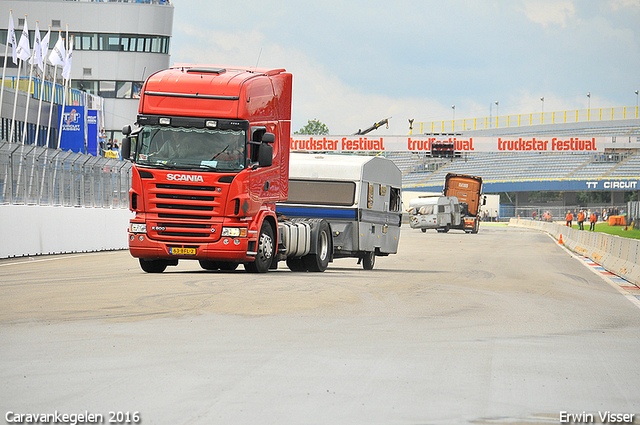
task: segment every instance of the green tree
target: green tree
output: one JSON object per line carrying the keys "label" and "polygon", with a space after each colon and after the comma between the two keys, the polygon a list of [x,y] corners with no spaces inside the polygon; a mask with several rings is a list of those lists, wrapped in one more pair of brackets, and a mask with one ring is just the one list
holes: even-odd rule
{"label": "green tree", "polygon": [[329,131],[328,127],[323,123],[316,119],[308,121],[307,125],[299,130],[294,132],[294,134],[303,135],[328,135]]}

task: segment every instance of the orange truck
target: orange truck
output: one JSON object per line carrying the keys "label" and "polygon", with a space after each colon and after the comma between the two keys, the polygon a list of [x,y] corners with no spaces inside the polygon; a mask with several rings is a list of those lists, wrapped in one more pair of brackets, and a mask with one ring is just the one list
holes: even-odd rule
{"label": "orange truck", "polygon": [[[283,69],[228,67],[204,65],[177,65],[150,76],[143,85],[136,124],[123,129],[122,157],[134,162],[130,195],[130,208],[136,215],[130,220],[129,249],[145,272],[159,273],[183,260],[196,260],[207,270],[233,270],[242,264],[247,271],[261,273],[277,267],[279,261],[286,261],[291,270],[322,272],[333,259],[335,251],[343,247],[341,227],[336,227],[335,241],[330,216],[345,205],[331,206],[324,202],[314,209],[308,193],[304,193],[305,211],[315,211],[315,216],[300,216],[298,207],[294,218],[288,218],[276,210],[276,204],[289,199],[292,75]],[[358,224],[373,213],[361,214],[358,209],[363,203],[358,194],[369,188],[372,193],[371,206],[383,205],[386,212],[375,215],[376,223],[369,225],[369,238],[349,245],[348,255],[364,260],[364,268],[372,268],[374,256],[395,253],[399,236],[400,216],[400,173],[397,169],[397,183],[392,187],[384,182],[341,182],[341,187],[351,189],[350,211]],[[337,256],[345,256],[345,248]],[[344,224],[338,220],[335,226]]]}
{"label": "orange truck", "polygon": [[452,229],[458,229],[463,230],[467,233],[477,233],[479,229],[479,214],[481,206],[485,204],[485,198],[482,194],[482,177],[448,173],[445,178],[445,182],[443,190],[443,196],[429,197],[421,197],[411,200],[408,209],[410,216],[410,227],[420,229],[424,232],[428,229],[435,229],[441,233],[445,233]]}

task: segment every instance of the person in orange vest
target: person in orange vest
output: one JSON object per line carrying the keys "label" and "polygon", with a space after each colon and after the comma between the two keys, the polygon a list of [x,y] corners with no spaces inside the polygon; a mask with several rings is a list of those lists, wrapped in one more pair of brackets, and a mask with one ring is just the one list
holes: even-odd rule
{"label": "person in orange vest", "polygon": [[585,214],[583,210],[579,210],[581,211],[578,214],[577,219],[579,227],[579,230],[584,230],[584,226],[583,224],[585,220]]}
{"label": "person in orange vest", "polygon": [[590,231],[595,231],[595,227],[597,219],[595,212],[592,212],[589,218],[590,222]]}
{"label": "person in orange vest", "polygon": [[568,227],[572,227],[573,215],[570,210],[569,212],[568,210],[566,217],[566,226]]}

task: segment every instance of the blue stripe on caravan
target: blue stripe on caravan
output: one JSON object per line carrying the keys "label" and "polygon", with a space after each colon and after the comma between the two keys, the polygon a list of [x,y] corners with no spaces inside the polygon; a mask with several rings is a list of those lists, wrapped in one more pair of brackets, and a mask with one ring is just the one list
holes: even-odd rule
{"label": "blue stripe on caravan", "polygon": [[304,217],[327,218],[346,219],[355,220],[357,217],[357,209],[338,209],[332,208],[310,207],[291,207],[276,205],[276,212],[292,217]]}

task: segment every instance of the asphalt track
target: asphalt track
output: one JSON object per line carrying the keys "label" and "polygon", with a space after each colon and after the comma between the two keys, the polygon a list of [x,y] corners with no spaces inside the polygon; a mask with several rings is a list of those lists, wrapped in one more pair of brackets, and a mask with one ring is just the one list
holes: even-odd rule
{"label": "asphalt track", "polygon": [[559,423],[570,415],[592,415],[597,424],[605,412],[634,414],[635,423],[640,423],[640,290],[594,269],[589,262],[571,255],[546,234],[532,230],[482,225],[479,234],[421,232],[406,228],[402,231],[399,254],[377,259],[375,269],[367,272],[350,259],[337,260],[325,273],[292,273],[286,267],[261,275],[236,272],[207,272],[195,262],[183,262],[160,275],[145,274],[126,251],[0,260],[0,412],[5,423],[26,423],[27,414],[102,414],[102,424],[121,418],[119,423],[166,424],[471,424]]}

